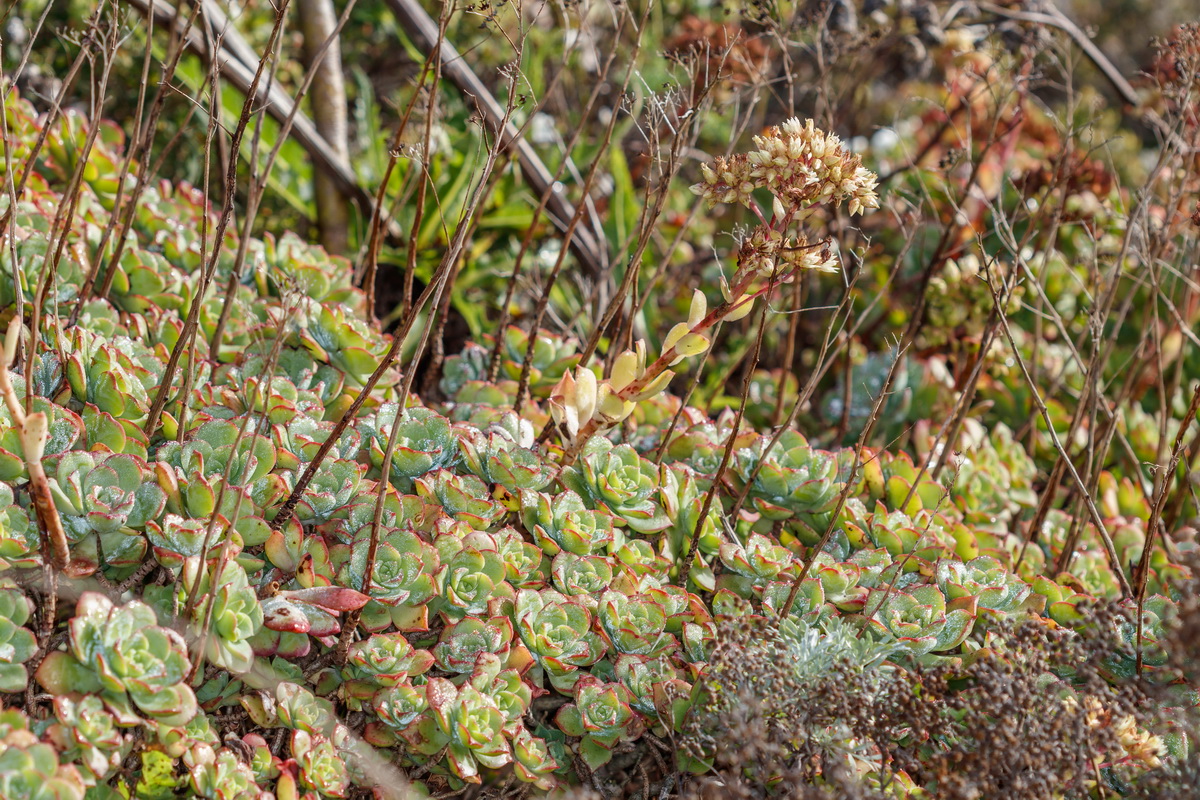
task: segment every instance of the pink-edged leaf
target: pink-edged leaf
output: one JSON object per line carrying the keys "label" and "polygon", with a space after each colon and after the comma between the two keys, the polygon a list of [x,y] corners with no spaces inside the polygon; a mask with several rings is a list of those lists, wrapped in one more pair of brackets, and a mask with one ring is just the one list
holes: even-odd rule
{"label": "pink-edged leaf", "polygon": [[312,627],[309,618],[299,606],[289,602],[281,596],[276,596],[262,601],[263,619],[263,626],[274,631],[297,633],[308,633]]}
{"label": "pink-edged leaf", "polygon": [[311,604],[333,611],[348,611],[361,608],[370,600],[368,596],[352,589],[333,586],[326,586],[280,592],[289,599]]}
{"label": "pink-edged leaf", "polygon": [[302,605],[303,610],[310,625],[308,632],[311,636],[318,638],[324,644],[329,644],[323,639],[340,633],[341,629],[338,619],[331,613],[317,606],[311,605]]}
{"label": "pink-edged leaf", "polygon": [[431,710],[438,719],[440,726],[443,730],[449,730],[451,726],[450,713],[450,708],[458,695],[458,689],[454,684],[444,678],[432,678],[426,686],[426,699]]}

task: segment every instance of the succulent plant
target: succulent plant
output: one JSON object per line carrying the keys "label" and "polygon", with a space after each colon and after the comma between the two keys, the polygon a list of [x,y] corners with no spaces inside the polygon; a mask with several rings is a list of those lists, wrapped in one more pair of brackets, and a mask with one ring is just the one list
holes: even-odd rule
{"label": "succulent plant", "polygon": [[[910,319],[911,280],[878,294],[867,327],[839,342],[848,361],[800,395],[805,373],[829,367],[792,348],[817,332],[764,313],[762,364],[743,377],[735,363],[752,343],[754,325],[714,326],[784,302],[783,283],[818,301],[841,289],[797,280],[800,270],[838,270],[832,217],[816,207],[848,201],[855,214],[879,203],[872,172],[838,139],[797,120],[763,132],[752,151],[706,164],[697,192],[709,203],[737,202],[751,208],[731,264],[695,263],[704,287],[645,284],[624,329],[657,345],[598,337],[596,358],[580,366],[574,339],[510,325],[486,346],[470,341],[442,367],[441,394],[401,396],[396,365],[349,411],[393,340],[374,319],[350,263],[292,234],[203,242],[220,215],[199,188],[151,181],[116,202],[126,144],[115,125],[101,124],[76,197],[64,197],[89,129],[77,113],[41,113],[15,91],[3,92],[6,144],[14,164],[29,159],[15,206],[2,208],[0,312],[16,319],[25,358],[0,383],[0,694],[0,796],[97,799],[170,797],[315,799],[391,789],[368,765],[377,757],[423,779],[418,796],[519,779],[540,793],[589,781],[602,788],[661,747],[643,733],[671,743],[678,769],[701,774],[695,791],[770,797],[793,789],[795,767],[838,795],[834,768],[802,750],[830,748],[873,796],[947,796],[977,744],[960,716],[986,682],[971,671],[1003,651],[1006,623],[1036,619],[1071,642],[1093,634],[1097,618],[1117,629],[1098,672],[1115,686],[1175,681],[1167,654],[1173,616],[1196,510],[1181,460],[1159,522],[1171,535],[1148,551],[1145,607],[1125,599],[1117,618],[1090,605],[1122,596],[1119,571],[1141,560],[1156,492],[1140,462],[1160,463],[1186,429],[1190,385],[1164,396],[1152,372],[1131,371],[1128,398],[1091,423],[1077,407],[1089,384],[1069,341],[1086,338],[1097,271],[1086,267],[1131,229],[1117,194],[1087,188],[1102,211],[1079,215],[1085,198],[1068,184],[1051,252],[1036,226],[1026,238],[1046,296],[1031,310],[1008,294],[1006,339],[981,347],[993,301],[987,278],[1014,277],[1001,241],[985,271],[957,244],[929,278],[919,352],[888,349],[887,327]],[[850,715],[771,742],[792,759],[744,791],[758,765],[745,758],[726,771],[713,748],[689,750],[685,738],[707,710],[764,702],[776,731],[787,730],[795,687],[845,678],[854,689],[919,688],[919,712],[938,729],[849,737]],[[70,546],[71,576],[94,574],[104,588],[41,620],[49,652],[33,677],[51,696],[31,692],[26,667],[38,649],[29,618],[44,594],[41,495],[21,438],[26,410],[47,421],[45,470]],[[1042,400],[1067,452],[1087,452],[1113,413],[1116,445],[1091,464],[1095,503],[1117,554],[1112,560],[1093,520],[1050,491],[1043,528],[1029,537],[1036,488],[1058,457],[1023,367],[1058,388]],[[1120,747],[1095,765],[1101,779],[1081,793],[1138,791],[1135,771],[1187,755],[1136,718],[1108,715]],[[1180,326],[1195,327],[1195,306],[1133,281],[1128,313],[1135,333],[1163,322],[1144,309],[1170,302],[1158,356],[1190,376],[1200,360]],[[1010,142],[1028,180],[1063,138],[1034,105],[1020,104]],[[995,55],[970,24],[948,25],[948,97]],[[904,231],[867,221],[858,293],[890,268]],[[993,162],[981,162],[972,227],[1030,195],[1010,181],[995,195]],[[926,178],[957,182],[966,170],[897,172],[897,198],[915,188],[945,220],[958,212]],[[1154,236],[1174,237],[1188,216],[1162,200],[1195,192],[1173,189],[1150,197]],[[710,359],[686,397],[664,394],[674,364],[706,351]],[[719,685],[739,657],[750,674],[785,676],[781,687]],[[449,297],[477,336],[485,325],[466,280]],[[131,222],[115,264],[95,248],[128,210]],[[1140,337],[1116,329],[1108,347],[1136,366]],[[571,306],[562,326],[586,335],[597,308]],[[198,298],[195,277],[213,254],[219,290]],[[892,376],[867,447],[845,447],[873,417],[887,376]],[[314,471],[289,520],[278,512],[309,466]],[[485,272],[507,266],[504,246],[473,255]],[[610,217],[628,229],[629,193],[619,186]],[[721,241],[710,221],[696,220],[690,245]],[[168,399],[158,426],[142,430],[160,385]],[[884,732],[890,707],[873,699],[863,716]],[[871,28],[913,20],[895,9],[871,15]],[[17,709],[23,692],[43,707],[32,721]],[[1172,709],[1195,705],[1182,683],[1172,689]],[[551,313],[579,299],[559,282]],[[196,341],[183,342],[188,307],[198,312]],[[1021,215],[1062,203],[1051,190]],[[761,625],[766,646],[733,640]],[[929,163],[951,155],[935,135]],[[945,131],[934,109],[919,128]],[[1066,678],[1082,688],[1083,661]],[[232,273],[242,243],[248,269]],[[669,766],[653,780],[672,789]],[[905,256],[901,276],[923,268]],[[769,454],[766,433],[784,428]],[[102,285],[88,283],[94,257]]]}
{"label": "succulent plant", "polygon": [[122,762],[130,750],[132,742],[119,728],[113,715],[108,712],[97,695],[88,695],[76,700],[67,694],[54,698],[55,723],[47,730],[47,737],[57,748],[62,758],[78,764],[83,770],[84,781],[91,785],[99,784],[120,768]]}
{"label": "succulent plant", "polygon": [[157,386],[160,376],[155,369],[147,368],[156,363],[154,357],[126,337],[116,337],[110,341],[81,327],[70,330],[70,355],[66,361],[66,376],[74,397],[79,403],[89,403],[119,419],[127,419],[140,424],[150,408],[149,390]]}
{"label": "succulent plant", "polygon": [[398,403],[385,403],[377,411],[373,420],[366,429],[368,449],[372,465],[381,470],[393,424],[399,426],[391,462],[390,479],[402,491],[411,492],[414,479],[433,471],[454,467],[460,456],[458,439],[449,420],[429,409],[419,407],[405,408],[401,414]]}
{"label": "succulent plant", "polygon": [[560,479],[565,486],[579,495],[590,508],[608,511],[630,528],[641,533],[656,533],[671,524],[662,508],[653,500],[658,486],[657,473],[652,464],[643,458],[629,445],[613,445],[603,438],[595,438],[590,444],[577,464],[563,470]]}
{"label": "succulent plant", "polygon": [[724,540],[722,533],[722,520],[719,507],[714,502],[701,524],[700,515],[704,507],[705,495],[691,470],[681,465],[673,465],[663,471],[660,495],[665,512],[672,524],[662,533],[660,551],[664,558],[682,568],[682,561],[690,551],[693,537],[699,527],[699,541],[696,552],[696,559],[689,572],[689,579],[703,590],[715,589],[715,579],[710,561],[717,555]]}
{"label": "succulent plant", "polygon": [[[137,531],[161,514],[166,504],[166,496],[156,483],[149,481],[150,473],[148,465],[135,456],[120,454],[87,453],[76,451],[50,460],[52,484],[51,488],[69,538],[78,542],[90,534],[111,534]],[[105,553],[117,555],[106,548]]]}
{"label": "succulent plant", "polygon": [[[84,419],[69,409],[51,402],[40,396],[34,396],[33,412],[46,414],[48,423],[48,434],[44,452],[48,457],[67,452],[73,449],[86,432]],[[27,472],[18,428],[12,420],[11,413],[6,406],[0,405],[0,480],[8,481],[27,480],[29,476]],[[14,382],[14,389],[19,392],[23,389],[22,382]]]}
{"label": "succulent plant", "polygon": [[631,694],[622,684],[607,684],[588,674],[575,683],[574,702],[563,706],[557,713],[556,722],[562,731],[568,735],[580,738],[579,753],[590,769],[597,769],[612,759],[614,747],[620,742],[636,738],[641,732],[643,722],[630,706]]}
{"label": "succulent plant", "polygon": [[751,533],[744,545],[734,542],[727,542],[720,547],[720,560],[729,571],[719,584],[747,598],[754,587],[761,588],[767,583],[793,569],[794,555],[788,548],[773,543],[767,537],[757,533]]}
{"label": "succulent plant", "polygon": [[666,610],[653,596],[607,591],[601,596],[597,611],[597,617],[602,631],[612,650],[616,653],[654,656],[675,648],[678,643],[671,634],[666,632]]}
{"label": "succulent plant", "polygon": [[938,585],[949,601],[967,597],[974,597],[977,607],[1002,614],[1015,611],[1030,593],[1030,587],[1010,572],[995,557],[981,556],[966,562],[945,559],[938,563],[936,575]]}
{"label": "succulent plant", "polygon": [[[485,431],[469,428],[459,438],[459,444],[465,466],[477,477],[489,484],[498,484],[514,495],[523,490],[538,491],[549,483],[553,475],[536,452],[527,446],[532,443],[532,436],[522,436],[519,420],[506,425],[494,424]],[[501,419],[506,422],[516,417],[510,413]]]}
{"label": "succulent plant", "polygon": [[24,662],[30,659],[37,649],[37,640],[29,629],[22,627],[29,618],[31,610],[29,602],[23,592],[13,587],[0,584],[0,692],[21,692],[27,687],[28,675]]}
{"label": "succulent plant", "polygon": [[52,651],[43,661],[36,673],[37,681],[51,693],[81,692],[98,694],[121,725],[138,724],[144,716],[167,725],[185,724],[197,713],[197,702],[193,691],[184,681],[190,669],[186,645],[181,636],[171,629],[158,627],[154,610],[137,600],[117,606],[103,594],[85,591],[80,598],[71,624],[68,651]]}
{"label": "succulent plant", "polygon": [[432,667],[435,661],[434,656],[429,651],[414,649],[402,633],[377,633],[364,640],[355,643],[348,648],[346,665],[342,671],[346,681],[344,685],[348,695],[361,699],[370,699],[378,689],[397,686],[405,682],[411,677],[422,675]]}
{"label": "succulent plant", "polygon": [[336,722],[332,703],[327,699],[318,697],[306,687],[290,680],[282,680],[275,687],[273,695],[273,707],[279,723],[292,730],[301,730],[315,735],[324,736],[332,735]]}
{"label": "succulent plant", "polygon": [[41,563],[40,545],[41,538],[35,519],[31,518],[32,509],[15,504],[12,490],[5,484],[0,484],[0,571],[13,568],[25,568],[37,566]]}
{"label": "succulent plant", "polygon": [[516,630],[522,641],[555,688],[561,691],[569,691],[579,677],[578,669],[592,665],[604,655],[605,645],[598,635],[591,630],[592,616],[584,605],[552,590],[547,589],[541,591],[523,590],[518,593],[514,604],[513,617]]}
{"label": "succulent plant", "polygon": [[250,585],[244,568],[234,560],[227,560],[210,567],[202,566],[199,558],[194,556],[187,559],[182,570],[181,587],[186,595],[200,598],[192,613],[192,621],[195,632],[206,630],[205,654],[211,663],[236,674],[248,672],[253,665],[253,652],[250,640],[264,622],[264,613],[254,589]]}
{"label": "succulent plant", "polygon": [[28,798],[32,800],[83,800],[87,788],[77,770],[71,764],[60,764],[59,757],[54,748],[38,741],[29,732],[27,736],[10,734],[3,750],[0,750],[0,797],[13,798]]}
{"label": "succulent plant", "polygon": [[[371,575],[370,587],[364,590],[372,599],[395,611],[395,623],[405,630],[409,624],[423,630],[427,621],[426,604],[438,591],[436,576],[440,570],[441,560],[437,549],[412,530],[387,528],[379,531]],[[356,534],[352,543],[350,557],[345,568],[346,584],[363,587],[365,581],[371,538],[370,526],[365,526]]]}
{"label": "succulent plant", "polygon": [[554,587],[563,594],[574,597],[594,609],[599,597],[612,583],[614,576],[614,563],[612,559],[602,556],[580,556],[561,551],[553,560],[551,570]]}
{"label": "succulent plant", "polygon": [[258,782],[253,770],[226,747],[215,751],[206,744],[192,749],[190,756],[189,780],[194,796],[216,800],[249,800],[258,797]]}
{"label": "succulent plant", "polygon": [[479,615],[487,611],[491,598],[511,596],[512,590],[506,580],[506,565],[491,536],[480,532],[472,532],[462,539],[444,535],[438,542],[446,542],[441,559],[441,565],[434,577],[440,600],[437,607],[449,620],[456,620],[468,615]]}
{"label": "succulent plant", "polygon": [[424,476],[416,481],[416,493],[428,502],[442,507],[446,513],[480,531],[489,529],[504,512],[504,507],[493,499],[486,485],[479,479],[471,475],[458,475],[448,470],[442,469]]}
{"label": "succulent plant", "polygon": [[303,730],[293,730],[291,740],[291,751],[299,767],[300,782],[304,787],[313,789],[323,796],[332,797],[344,797],[349,787],[349,782],[345,765],[331,741]]}
{"label": "succulent plant", "polygon": [[580,556],[585,556],[605,550],[616,541],[611,516],[601,511],[588,509],[578,494],[569,490],[554,496],[535,491],[525,491],[520,494],[522,521],[527,531],[536,537],[544,552],[551,557],[563,551]]}
{"label": "succulent plant", "polygon": [[[503,662],[508,661],[512,650],[513,628],[510,619],[505,616],[495,616],[488,619],[466,617],[445,627],[432,653],[437,665],[443,670],[450,673],[470,674],[474,670],[481,654],[495,655]],[[517,657],[517,661],[526,661],[529,655],[526,651],[523,657]]]}
{"label": "succulent plant", "polygon": [[[797,514],[814,513],[825,510],[831,505],[841,487],[837,477],[837,462],[833,454],[812,448],[804,437],[797,432],[789,430],[784,432],[776,447],[764,458],[766,441],[761,439],[737,453],[731,469],[740,489],[749,483],[748,495],[756,511],[771,520],[786,520]],[[751,482],[751,476],[756,468],[758,473]]]}
{"label": "succulent plant", "polygon": [[403,731],[403,736],[413,749],[426,755],[434,755],[444,750],[450,770],[461,780],[477,783],[481,781],[480,768],[498,769],[512,761],[512,748],[503,731],[507,719],[494,698],[482,692],[470,682],[460,687],[443,678],[432,678],[423,688],[429,709]]}
{"label": "succulent plant", "polygon": [[553,774],[559,766],[552,755],[545,739],[537,738],[522,726],[511,739],[514,772],[520,780],[531,784],[539,790],[547,792],[552,791],[558,783]]}
{"label": "succulent plant", "polygon": [[873,590],[865,606],[871,628],[881,634],[893,637],[914,657],[949,650],[960,645],[971,631],[975,616],[970,604],[965,608],[948,608],[945,595],[934,585],[918,585],[902,591]]}
{"label": "succulent plant", "polygon": [[360,320],[353,317],[339,306],[323,304],[307,313],[307,319],[297,337],[300,344],[316,359],[337,369],[345,375],[348,383],[355,386],[362,386],[382,359],[383,351],[382,342],[368,331]]}

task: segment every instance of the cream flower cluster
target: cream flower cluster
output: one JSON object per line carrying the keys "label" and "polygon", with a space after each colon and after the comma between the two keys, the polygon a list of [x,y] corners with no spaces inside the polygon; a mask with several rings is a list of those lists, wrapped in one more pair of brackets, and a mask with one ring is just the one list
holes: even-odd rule
{"label": "cream flower cluster", "polygon": [[701,166],[704,181],[691,187],[693,192],[705,198],[710,205],[737,202],[749,206],[755,189],[767,189],[785,210],[799,210],[815,204],[830,202],[838,204],[848,199],[851,214],[878,207],[877,176],[862,165],[861,157],[846,149],[837,135],[816,129],[811,119],[802,123],[795,117],[753,138],[757,150],[728,157],[718,157],[710,164]]}
{"label": "cream flower cluster", "polygon": [[835,273],[839,271],[838,261],[827,242],[810,243],[803,233],[794,238],[760,225],[741,244],[738,251],[738,268],[741,275],[750,270],[763,275],[776,271],[781,277],[800,270],[812,270]]}

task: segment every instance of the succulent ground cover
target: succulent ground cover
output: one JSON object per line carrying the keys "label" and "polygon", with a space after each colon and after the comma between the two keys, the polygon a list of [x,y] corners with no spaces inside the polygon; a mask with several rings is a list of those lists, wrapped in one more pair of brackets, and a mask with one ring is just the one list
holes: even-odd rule
{"label": "succulent ground cover", "polygon": [[[1162,136],[1141,191],[1123,190],[1105,164],[1072,154],[1085,135],[1056,123],[1011,75],[1040,40],[977,39],[967,21],[933,35],[921,15],[879,4],[865,19],[929,48],[946,81],[910,136],[937,169],[881,139],[854,147],[812,120],[785,116],[693,170],[697,250],[735,232],[735,246],[684,287],[662,284],[657,308],[632,307],[615,329],[539,323],[551,297],[549,278],[539,309],[431,362],[420,359],[433,318],[401,313],[385,325],[355,263],[286,232],[252,235],[229,224],[233,207],[184,182],[139,182],[120,129],[73,113],[56,119],[14,90],[4,96],[6,157],[17,177],[0,197],[0,699],[0,797],[73,799],[607,796],[950,798],[1182,797],[1196,771],[1198,423],[1195,161],[1200,34],[1190,27],[1159,49],[1160,92],[1146,115]],[[803,340],[802,297],[841,304],[809,362],[788,343]],[[404,302],[441,304],[457,254]],[[845,56],[877,40],[838,41],[831,16],[821,29]],[[897,339],[863,330],[864,323],[904,330]],[[634,268],[614,285],[640,292]]]}

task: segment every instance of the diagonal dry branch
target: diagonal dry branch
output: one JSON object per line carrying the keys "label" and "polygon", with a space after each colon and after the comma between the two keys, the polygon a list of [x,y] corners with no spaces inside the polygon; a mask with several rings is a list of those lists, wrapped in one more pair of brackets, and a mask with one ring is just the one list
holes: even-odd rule
{"label": "diagonal dry branch", "polygon": [[516,126],[505,119],[504,108],[451,44],[439,35],[439,27],[417,0],[386,0],[388,6],[396,16],[398,22],[422,52],[428,54],[437,50],[441,65],[441,74],[451,82],[475,108],[492,134],[498,137],[502,148],[515,148],[522,172],[536,196],[549,193],[548,216],[561,232],[573,227],[567,243],[593,280],[607,273],[607,253],[589,228],[571,222],[577,218],[577,211],[561,192],[553,191],[554,178],[530,144],[519,136]]}
{"label": "diagonal dry branch", "polygon": [[[276,120],[282,122],[293,116],[291,134],[312,158],[316,168],[332,177],[341,189],[369,216],[374,205],[374,197],[360,185],[351,167],[320,134],[309,117],[296,109],[294,101],[278,83],[272,82],[270,86],[260,85],[255,90],[255,101]],[[205,13],[210,15],[215,28],[225,30],[216,56],[220,62],[221,76],[243,93],[250,89],[259,58],[236,30],[216,3],[205,3]],[[122,0],[144,14],[153,11],[156,24],[170,26],[175,18],[175,7],[164,0]],[[185,47],[205,61],[209,58],[209,47],[200,31],[193,29],[188,31]]]}

